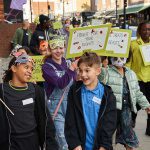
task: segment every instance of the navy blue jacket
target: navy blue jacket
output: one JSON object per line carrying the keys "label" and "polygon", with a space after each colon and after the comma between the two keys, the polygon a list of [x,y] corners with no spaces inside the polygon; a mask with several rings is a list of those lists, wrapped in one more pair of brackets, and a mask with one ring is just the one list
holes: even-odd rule
{"label": "navy blue jacket", "polygon": [[[79,82],[74,83],[71,88],[68,95],[68,102],[66,114],[65,123],[65,134],[66,138],[69,148],[69,150],[72,150],[78,146],[81,145],[82,149],[85,150],[85,149],[86,129],[84,119],[82,106],[81,97],[81,88],[83,83],[81,81],[77,81]],[[111,150],[113,149],[112,144],[112,136],[114,132],[116,129],[117,118],[116,99],[110,87],[105,85],[104,86],[104,96],[103,96],[101,105],[99,113],[98,122],[95,135],[94,145],[93,150],[97,150],[101,147],[103,147],[107,150]]]}

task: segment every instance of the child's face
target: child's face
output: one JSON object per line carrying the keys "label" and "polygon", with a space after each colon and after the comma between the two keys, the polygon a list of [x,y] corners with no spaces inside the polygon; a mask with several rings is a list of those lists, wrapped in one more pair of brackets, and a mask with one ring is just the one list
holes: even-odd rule
{"label": "child's face", "polygon": [[108,58],[107,58],[105,59],[104,59],[102,63],[103,67],[107,67],[108,63]]}
{"label": "child's face", "polygon": [[53,60],[57,62],[58,61],[60,61],[64,54],[64,47],[56,47],[55,49],[51,49],[50,52]]}
{"label": "child's face", "polygon": [[27,53],[24,49],[20,49],[17,51],[23,53],[27,54]]}
{"label": "child's face", "polygon": [[84,85],[88,88],[91,89],[91,88],[95,88],[94,86],[97,84],[98,80],[98,76],[100,73],[100,68],[99,66],[94,64],[92,67],[87,66],[87,64],[83,63],[81,63],[79,67],[79,75],[81,79],[82,80]]}
{"label": "child's face", "polygon": [[31,62],[26,62],[28,63],[23,63],[19,64],[16,66],[12,66],[13,77],[12,81],[15,77],[15,80],[21,83],[25,83],[29,81],[31,79],[33,70],[33,63]]}

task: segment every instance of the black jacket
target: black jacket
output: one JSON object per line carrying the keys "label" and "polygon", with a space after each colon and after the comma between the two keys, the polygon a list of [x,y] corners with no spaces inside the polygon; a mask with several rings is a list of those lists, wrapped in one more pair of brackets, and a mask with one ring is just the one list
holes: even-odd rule
{"label": "black jacket", "polygon": [[[66,115],[65,122],[65,134],[66,138],[69,148],[69,150],[73,150],[77,146],[81,145],[83,150],[85,150],[85,149],[86,129],[84,119],[82,106],[81,101],[81,87],[83,83],[80,80],[71,86],[68,96],[68,102]],[[112,150],[112,136],[116,128],[117,116],[116,103],[116,99],[110,87],[104,85],[104,96],[103,96],[101,105],[99,113],[98,121],[95,138],[93,150],[97,150],[101,147],[103,147],[107,150]]]}
{"label": "black jacket", "polygon": [[[45,95],[44,90],[36,85],[35,86],[36,97],[35,102],[35,117],[37,125],[38,134],[39,138],[39,142],[41,149],[42,150],[43,150],[46,145],[46,150],[58,150],[58,145],[55,139],[55,128],[51,117],[46,106],[45,101]],[[7,111],[8,111],[4,105],[0,102],[0,150],[1,148],[4,150],[9,150],[9,138],[10,130],[8,121],[7,116]],[[3,88],[3,84],[0,84],[0,98],[5,102],[3,93],[4,94],[5,93]],[[2,148],[3,147],[5,148]]]}
{"label": "black jacket", "polygon": [[53,31],[51,28],[43,30],[40,25],[38,25],[35,30],[31,38],[30,45],[30,49],[33,54],[38,55],[40,54],[39,51],[40,42],[44,40],[47,40],[45,41],[49,40],[50,36],[51,33],[52,35]]}

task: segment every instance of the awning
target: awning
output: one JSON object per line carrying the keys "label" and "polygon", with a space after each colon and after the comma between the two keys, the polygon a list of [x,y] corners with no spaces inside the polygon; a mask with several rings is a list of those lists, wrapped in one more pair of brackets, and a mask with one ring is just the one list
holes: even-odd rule
{"label": "awning", "polygon": [[[126,14],[134,14],[139,12],[143,7],[144,6],[140,6],[136,7],[126,8]],[[124,9],[120,9],[119,11],[118,9],[118,15],[123,15],[124,11]]]}
{"label": "awning", "polygon": [[144,10],[150,8],[150,5],[146,6],[145,6],[141,8],[139,12],[140,12]]}

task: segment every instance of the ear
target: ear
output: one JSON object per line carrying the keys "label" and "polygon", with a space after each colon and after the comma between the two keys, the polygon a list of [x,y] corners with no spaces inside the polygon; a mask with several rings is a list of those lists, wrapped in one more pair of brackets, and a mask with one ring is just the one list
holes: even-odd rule
{"label": "ear", "polygon": [[11,67],[12,72],[16,72],[17,71],[17,67],[13,65]]}
{"label": "ear", "polygon": [[97,73],[96,71],[97,76],[100,75],[101,71],[101,67],[97,67]]}

